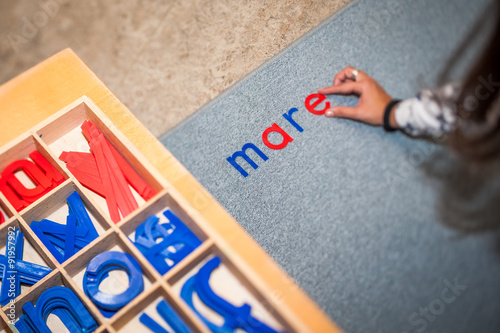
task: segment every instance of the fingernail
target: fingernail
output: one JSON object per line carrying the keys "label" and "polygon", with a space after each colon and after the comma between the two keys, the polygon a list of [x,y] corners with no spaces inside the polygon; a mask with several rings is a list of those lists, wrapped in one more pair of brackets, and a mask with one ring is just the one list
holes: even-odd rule
{"label": "fingernail", "polygon": [[332,117],[334,114],[333,110],[327,110],[325,113],[326,116],[328,117]]}

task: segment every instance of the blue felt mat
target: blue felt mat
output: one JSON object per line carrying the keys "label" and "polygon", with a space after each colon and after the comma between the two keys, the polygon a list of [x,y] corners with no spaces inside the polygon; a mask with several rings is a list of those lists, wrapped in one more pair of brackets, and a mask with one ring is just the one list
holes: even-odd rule
{"label": "blue felt mat", "polygon": [[[498,168],[472,169],[463,165],[447,151],[431,143],[413,140],[399,133],[389,135],[379,129],[348,121],[313,115],[304,108],[305,98],[320,87],[329,85],[335,73],[349,64],[364,70],[379,80],[392,95],[402,98],[413,96],[426,84],[432,86],[448,58],[481,13],[488,1],[445,0],[360,0],[353,3],[262,66],[161,138],[162,142],[323,309],[347,332],[500,332],[500,257],[498,233],[490,231],[475,233],[460,232],[464,228],[490,228],[498,223],[499,181]],[[263,144],[262,133],[275,122],[294,140],[281,150],[270,149]],[[227,159],[248,143],[253,143],[262,156],[249,149],[247,154],[258,167],[254,169],[240,157],[236,159],[248,176],[244,177]],[[330,103],[351,105],[357,101],[352,98],[329,97]],[[293,107],[299,110],[292,115],[296,126],[282,117]],[[469,61],[464,61],[453,72],[458,76],[463,72]],[[282,139],[275,133],[268,137],[276,145]]]}

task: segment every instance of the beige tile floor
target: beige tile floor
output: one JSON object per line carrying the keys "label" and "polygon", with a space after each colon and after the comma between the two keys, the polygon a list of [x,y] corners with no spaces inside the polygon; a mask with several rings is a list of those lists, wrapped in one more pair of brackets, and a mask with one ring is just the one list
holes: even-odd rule
{"label": "beige tile floor", "polygon": [[164,0],[116,0],[110,1],[88,0],[0,0],[0,84],[64,48],[71,47],[148,128],[156,136],[171,128],[210,100],[349,2],[350,0]]}

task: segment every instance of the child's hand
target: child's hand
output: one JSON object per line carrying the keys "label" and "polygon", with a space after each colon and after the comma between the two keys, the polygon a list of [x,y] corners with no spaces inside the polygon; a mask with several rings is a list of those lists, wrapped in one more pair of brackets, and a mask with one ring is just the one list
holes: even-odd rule
{"label": "child's hand", "polygon": [[[354,107],[336,106],[326,110],[325,115],[328,117],[338,117],[347,118],[364,122],[373,125],[383,125],[383,119],[385,108],[392,99],[380,85],[378,82],[364,72],[358,71],[356,76],[352,74],[356,72],[355,68],[348,66],[336,75],[334,79],[334,85],[329,87],[324,88],[317,90],[321,94],[330,94],[355,95],[359,97],[358,104]],[[390,125],[394,128],[398,127],[395,118],[394,112],[391,112]]]}

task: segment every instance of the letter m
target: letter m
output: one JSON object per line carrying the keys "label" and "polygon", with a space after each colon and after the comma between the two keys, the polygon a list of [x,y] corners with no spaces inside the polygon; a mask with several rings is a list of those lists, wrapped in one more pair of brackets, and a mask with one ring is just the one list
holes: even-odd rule
{"label": "letter m", "polygon": [[231,156],[227,158],[227,161],[246,178],[248,174],[236,161],[237,157],[242,157],[249,165],[253,167],[253,169],[257,169],[258,165],[246,154],[246,150],[250,148],[261,157],[263,161],[267,161],[268,157],[257,147],[251,143],[246,143],[242,148],[242,150],[236,152]]}

